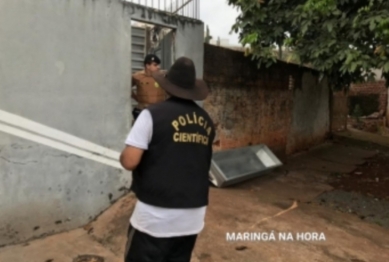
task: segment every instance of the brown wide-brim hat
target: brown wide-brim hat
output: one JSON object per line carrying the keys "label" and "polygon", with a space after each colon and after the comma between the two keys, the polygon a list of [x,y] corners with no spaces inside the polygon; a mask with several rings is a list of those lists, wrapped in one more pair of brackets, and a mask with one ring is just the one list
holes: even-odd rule
{"label": "brown wide-brim hat", "polygon": [[207,85],[204,81],[200,79],[196,79],[196,72],[194,64],[192,60],[186,57],[179,57],[176,61],[171,67],[167,73],[161,72],[153,72],[152,75],[158,84],[168,93],[174,96],[185,99],[194,100],[204,100],[207,96],[209,91]]}

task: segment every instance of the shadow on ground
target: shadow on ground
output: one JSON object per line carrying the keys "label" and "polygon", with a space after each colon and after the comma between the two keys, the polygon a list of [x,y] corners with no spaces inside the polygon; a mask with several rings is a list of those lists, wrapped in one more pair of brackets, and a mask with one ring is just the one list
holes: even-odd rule
{"label": "shadow on ground", "polygon": [[[340,186],[337,175],[342,175],[343,185],[360,168],[382,152],[374,147],[368,148],[350,143],[337,138],[334,143],[328,143],[317,148],[290,158],[284,167],[270,174],[233,186],[221,189],[212,187],[210,191],[210,201],[206,218],[206,225],[199,237],[193,255],[192,262],[228,261],[237,262],[314,262],[344,261],[351,262],[389,262],[389,231],[385,214],[380,210],[388,210],[387,201],[383,198],[376,200],[375,196],[363,195],[367,192],[353,192],[346,187],[340,189],[336,183]],[[18,245],[0,249],[0,261],[22,262],[27,261],[45,262],[50,259],[54,262],[68,262],[77,255],[92,254],[104,257],[106,262],[118,262],[122,260],[129,218],[136,200],[133,194],[129,193],[94,221],[83,228],[69,232],[33,241],[27,245]],[[270,237],[273,232],[274,239]]]}

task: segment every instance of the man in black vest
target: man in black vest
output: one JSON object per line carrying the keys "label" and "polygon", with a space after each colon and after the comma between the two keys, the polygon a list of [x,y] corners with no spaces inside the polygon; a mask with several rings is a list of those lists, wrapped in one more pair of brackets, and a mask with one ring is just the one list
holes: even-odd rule
{"label": "man in black vest", "polygon": [[138,198],[134,211],[131,217],[126,248],[125,261],[150,262],[189,262],[198,235],[204,227],[204,219],[208,203],[209,183],[209,172],[212,155],[212,145],[215,135],[214,125],[208,114],[193,101],[204,100],[208,93],[208,88],[203,80],[196,79],[196,71],[192,60],[181,56],[165,75],[159,71],[152,74],[157,83],[171,96],[167,100],[150,106],[141,112],[126,140],[126,146],[120,157],[120,162],[125,169],[133,171],[133,182],[131,188]]}

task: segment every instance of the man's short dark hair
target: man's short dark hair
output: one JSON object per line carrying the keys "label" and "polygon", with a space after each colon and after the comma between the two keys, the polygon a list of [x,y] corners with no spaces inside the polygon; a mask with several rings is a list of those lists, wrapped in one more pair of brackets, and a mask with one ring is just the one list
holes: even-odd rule
{"label": "man's short dark hair", "polygon": [[153,54],[149,54],[148,56],[147,54],[144,60],[144,65],[153,63],[154,62],[158,64],[162,63],[161,62],[159,58],[157,58],[159,57]]}

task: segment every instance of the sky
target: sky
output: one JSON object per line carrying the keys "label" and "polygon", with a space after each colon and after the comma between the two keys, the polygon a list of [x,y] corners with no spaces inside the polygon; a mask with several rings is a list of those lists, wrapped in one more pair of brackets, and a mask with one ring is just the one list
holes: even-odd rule
{"label": "sky", "polygon": [[229,39],[229,43],[235,45],[239,45],[238,36],[237,34],[229,34],[231,28],[234,23],[236,18],[239,15],[238,11],[231,6],[228,5],[227,0],[200,0],[200,19],[204,22],[205,26],[208,25],[210,30],[211,35],[213,36],[213,40],[216,40],[218,36],[222,39],[225,38]]}

